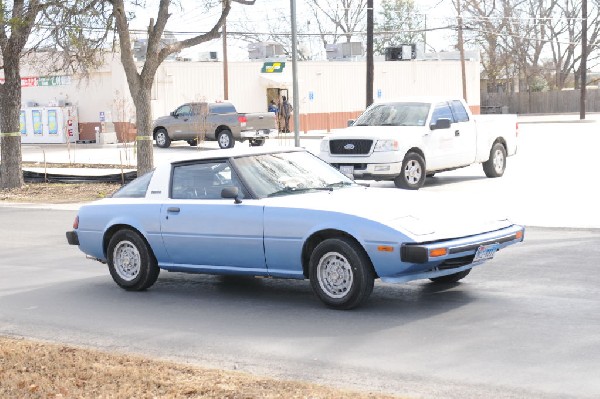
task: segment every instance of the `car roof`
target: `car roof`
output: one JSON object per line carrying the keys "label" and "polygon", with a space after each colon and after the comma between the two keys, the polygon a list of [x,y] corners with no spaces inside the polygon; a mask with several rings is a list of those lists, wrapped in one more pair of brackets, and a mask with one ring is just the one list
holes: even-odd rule
{"label": "car roof", "polygon": [[242,157],[247,156],[279,153],[296,152],[307,152],[303,147],[290,147],[286,148],[278,147],[271,148],[259,147],[234,147],[236,148],[203,151],[193,155],[177,156],[165,162],[167,165],[181,163],[190,162],[198,160],[205,160]]}

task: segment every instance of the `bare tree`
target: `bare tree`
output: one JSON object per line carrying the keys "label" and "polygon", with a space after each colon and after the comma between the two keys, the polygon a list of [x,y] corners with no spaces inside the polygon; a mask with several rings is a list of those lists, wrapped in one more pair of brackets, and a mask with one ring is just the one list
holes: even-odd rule
{"label": "bare tree", "polygon": [[415,4],[414,0],[384,0],[380,3],[382,8],[375,23],[376,36],[374,46],[375,52],[379,54],[384,54],[387,47],[396,47],[402,44],[420,43],[424,43],[425,39],[425,18],[423,14],[419,13],[419,9]]}
{"label": "bare tree", "polygon": [[153,161],[151,121],[151,90],[154,78],[158,68],[167,57],[182,50],[220,37],[220,30],[231,8],[232,2],[248,5],[253,5],[256,0],[227,0],[209,1],[205,3],[207,10],[213,7],[221,6],[220,16],[209,31],[184,40],[178,41],[168,44],[160,44],[170,15],[169,7],[176,2],[169,0],[160,0],[158,8],[156,20],[151,19],[148,28],[148,40],[145,61],[139,70],[133,56],[132,45],[128,22],[128,15],[125,7],[124,0],[108,0],[112,7],[119,39],[121,61],[124,68],[130,92],[136,109],[137,145],[137,163],[138,175],[145,173],[153,169]]}
{"label": "bare tree", "polygon": [[366,23],[366,0],[308,0],[307,2],[314,17],[320,37],[324,47],[328,44],[333,43],[337,43],[340,37],[344,37],[348,43],[355,36],[357,31],[364,31]]}
{"label": "bare tree", "polygon": [[10,1],[0,0],[0,52],[2,57],[0,67],[4,73],[4,83],[0,83],[0,132],[1,143],[0,188],[14,188],[22,186],[23,182],[21,144],[19,116],[21,105],[21,61],[28,53],[49,47],[52,51],[45,53],[51,60],[45,62],[47,72],[58,70],[67,70],[85,72],[89,66],[97,65],[97,53],[107,34],[107,30],[89,34],[89,27],[102,21],[101,26],[110,27],[110,18],[107,17],[102,0],[69,0],[65,1],[55,0],[18,0]]}

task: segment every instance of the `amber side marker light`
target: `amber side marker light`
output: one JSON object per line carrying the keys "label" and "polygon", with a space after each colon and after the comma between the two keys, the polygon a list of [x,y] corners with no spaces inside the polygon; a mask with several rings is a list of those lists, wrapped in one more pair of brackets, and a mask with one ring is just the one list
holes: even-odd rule
{"label": "amber side marker light", "polygon": [[429,256],[432,257],[438,257],[447,255],[448,251],[447,248],[437,248],[435,249],[431,249],[429,252]]}
{"label": "amber side marker light", "polygon": [[392,252],[394,251],[394,247],[392,246],[388,246],[382,245],[377,247],[377,250],[383,252]]}
{"label": "amber side marker light", "polygon": [[518,240],[523,238],[523,232],[522,230],[517,232],[516,231],[515,238],[516,239]]}
{"label": "amber side marker light", "polygon": [[74,220],[73,224],[73,228],[76,229],[78,228],[79,221],[79,217],[77,215],[76,218]]}

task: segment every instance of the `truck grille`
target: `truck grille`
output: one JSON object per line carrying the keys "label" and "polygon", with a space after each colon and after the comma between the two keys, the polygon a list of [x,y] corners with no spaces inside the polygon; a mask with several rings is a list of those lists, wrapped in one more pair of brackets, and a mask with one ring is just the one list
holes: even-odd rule
{"label": "truck grille", "polygon": [[373,142],[372,140],[354,139],[346,139],[342,140],[330,140],[330,154],[347,155],[362,155],[367,154],[370,152]]}

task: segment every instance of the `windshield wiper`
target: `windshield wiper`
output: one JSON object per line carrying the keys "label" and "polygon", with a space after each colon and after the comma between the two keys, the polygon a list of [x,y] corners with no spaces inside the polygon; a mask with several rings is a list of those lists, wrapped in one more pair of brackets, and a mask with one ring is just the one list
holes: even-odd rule
{"label": "windshield wiper", "polygon": [[327,188],[340,187],[345,187],[354,185],[355,183],[344,181],[338,181],[340,182],[331,183],[326,186]]}
{"label": "windshield wiper", "polygon": [[290,194],[301,193],[309,191],[331,191],[334,189],[331,187],[304,187],[300,188],[294,187],[286,187],[281,190],[268,194],[267,197],[279,196],[280,195]]}

